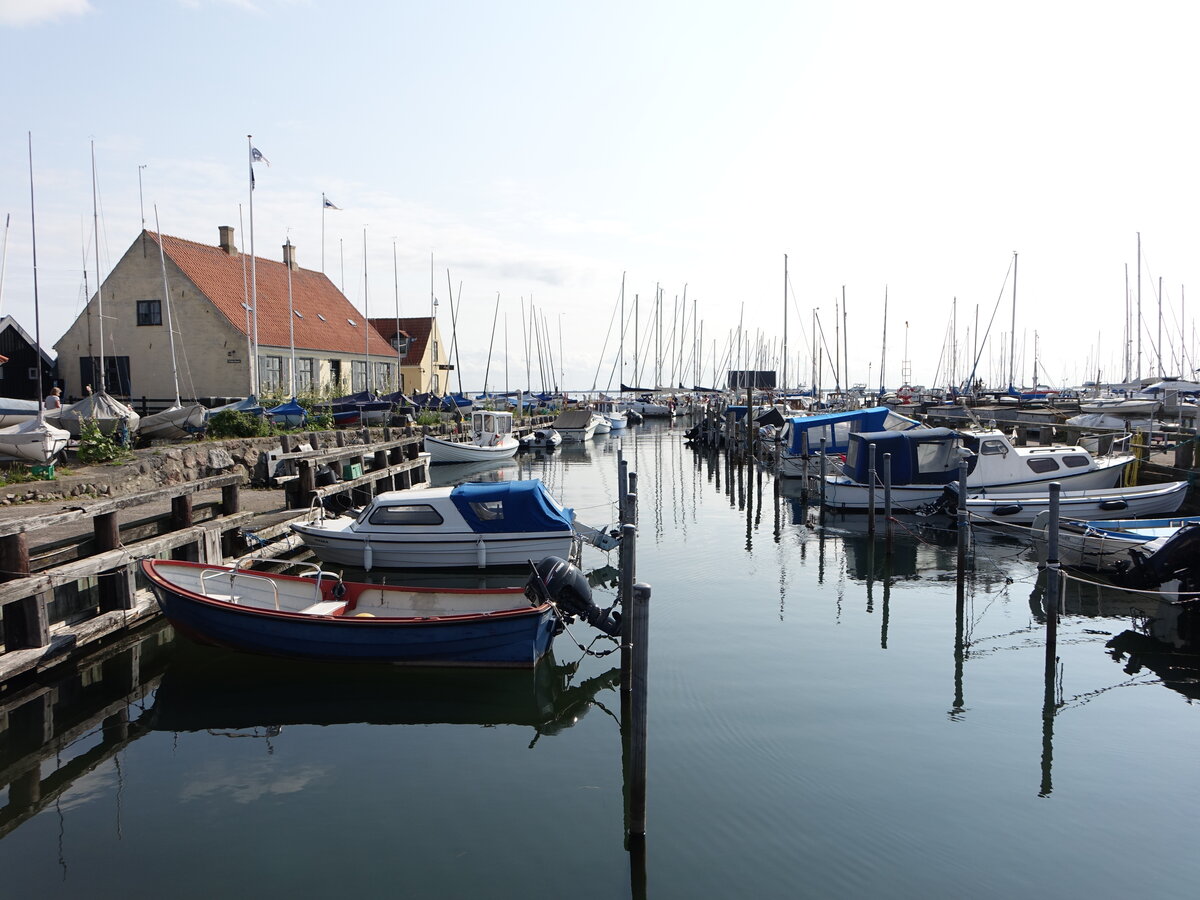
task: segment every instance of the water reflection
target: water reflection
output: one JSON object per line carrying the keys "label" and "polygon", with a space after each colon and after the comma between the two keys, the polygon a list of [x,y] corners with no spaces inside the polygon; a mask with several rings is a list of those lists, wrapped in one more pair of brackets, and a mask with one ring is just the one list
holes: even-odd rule
{"label": "water reflection", "polygon": [[506,481],[517,480],[520,476],[520,466],[512,459],[503,460],[485,460],[467,463],[433,465],[429,467],[429,477],[430,485],[435,487],[440,486],[456,485],[473,481]]}
{"label": "water reflection", "polygon": [[1135,628],[1124,631],[1110,640],[1107,645],[1113,660],[1124,664],[1124,673],[1133,676],[1148,670],[1156,674],[1163,684],[1192,701],[1200,700],[1200,605],[1194,601],[1180,601],[1160,600],[1152,615],[1142,618]]}
{"label": "water reflection", "polygon": [[226,731],[262,728],[277,731],[294,724],[331,725],[358,723],[379,725],[430,724],[516,725],[533,727],[539,735],[554,734],[572,725],[598,701],[598,693],[613,690],[619,681],[619,667],[576,682],[576,668],[545,658],[533,669],[412,668],[370,664],[343,666],[266,658],[194,645],[181,639],[162,678],[151,712],[151,728],[168,731]]}

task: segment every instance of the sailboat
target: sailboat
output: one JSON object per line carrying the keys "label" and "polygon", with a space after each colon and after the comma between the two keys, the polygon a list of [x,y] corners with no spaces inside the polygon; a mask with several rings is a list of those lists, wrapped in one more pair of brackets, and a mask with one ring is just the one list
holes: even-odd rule
{"label": "sailboat", "polygon": [[[39,402],[35,419],[5,428],[0,429],[0,455],[23,460],[37,464],[46,465],[67,446],[70,436],[67,431],[46,422],[44,410]],[[32,141],[30,132],[29,138],[31,221],[33,256],[33,286],[35,313],[35,339],[40,358],[40,310],[38,293],[32,159]],[[43,394],[42,375],[42,366],[38,360],[38,396]]]}
{"label": "sailboat", "polygon": [[137,431],[141,417],[132,409],[109,395],[106,390],[104,342],[103,286],[100,276],[98,214],[97,207],[95,154],[93,141],[92,154],[93,216],[96,241],[96,260],[99,337],[99,369],[96,375],[100,389],[74,404],[63,408],[58,418],[62,426],[75,438],[80,437],[84,421],[94,422],[103,434],[111,434],[117,431],[123,422],[130,436]]}
{"label": "sailboat", "polygon": [[156,204],[155,208],[155,221],[161,266],[168,332],[170,339],[171,358],[175,398],[173,405],[165,410],[143,418],[140,424],[140,436],[145,439],[179,440],[189,438],[203,431],[207,409],[197,402],[184,406],[181,401],[179,386],[171,306],[165,263],[165,253],[163,248]]}

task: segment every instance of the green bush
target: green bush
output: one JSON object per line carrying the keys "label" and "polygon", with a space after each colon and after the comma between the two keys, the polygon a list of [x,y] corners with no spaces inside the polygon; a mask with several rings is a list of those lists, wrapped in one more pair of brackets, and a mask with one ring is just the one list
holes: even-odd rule
{"label": "green bush", "polygon": [[209,438],[246,438],[268,436],[274,432],[268,419],[237,410],[225,410],[214,415],[208,420],[206,432]]}
{"label": "green bush", "polygon": [[417,425],[422,426],[440,425],[443,421],[440,414],[436,412],[427,410],[419,412],[415,421]]}
{"label": "green bush", "polygon": [[128,455],[128,451],[112,435],[103,433],[95,419],[83,419],[81,423],[79,444],[77,450],[77,456],[82,463],[93,464],[108,462],[120,459]]}

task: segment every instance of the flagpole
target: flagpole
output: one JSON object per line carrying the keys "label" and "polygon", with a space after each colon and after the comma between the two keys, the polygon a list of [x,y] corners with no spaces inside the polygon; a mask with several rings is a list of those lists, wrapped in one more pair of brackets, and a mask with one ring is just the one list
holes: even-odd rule
{"label": "flagpole", "polygon": [[370,393],[371,387],[371,366],[369,352],[369,318],[368,295],[366,227],[363,231],[363,257],[364,279],[364,362],[365,367],[364,380],[365,389]]}
{"label": "flagpole", "polygon": [[[241,253],[243,273],[243,304],[245,315],[245,319],[247,343],[247,356],[249,381],[248,386],[248,394],[255,395],[256,373],[256,362],[253,345],[250,317],[250,303],[248,273],[245,252]],[[242,216],[242,205],[239,203],[239,234],[244,235],[244,222]]]}
{"label": "flagpole", "polygon": [[256,260],[254,238],[253,194],[254,190],[252,135],[248,135],[249,189],[250,252],[251,256],[251,304],[253,319],[252,357],[254,361],[253,374],[254,372],[253,393],[256,397],[260,392],[257,367],[258,337],[257,295],[256,284]]}
{"label": "flagpole", "polygon": [[325,273],[325,221],[326,197],[322,192],[321,217],[321,272]]}
{"label": "flagpole", "polygon": [[396,325],[395,342],[397,355],[396,391],[403,391],[402,366],[401,340],[400,335],[400,306],[398,286],[398,269],[396,243],[394,238],[393,245],[394,280]]}

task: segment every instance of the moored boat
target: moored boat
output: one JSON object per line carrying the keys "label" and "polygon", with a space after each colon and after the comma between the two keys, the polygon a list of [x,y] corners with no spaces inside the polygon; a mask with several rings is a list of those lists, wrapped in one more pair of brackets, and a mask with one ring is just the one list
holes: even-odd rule
{"label": "moored boat", "polygon": [[430,463],[458,463],[473,462],[485,459],[504,459],[514,457],[521,443],[512,435],[513,416],[510,412],[483,411],[477,410],[472,413],[471,432],[467,441],[455,441],[429,436],[425,437],[423,447],[430,455]]}
{"label": "moored boat", "polygon": [[[1058,535],[1058,560],[1064,565],[1098,571],[1113,571],[1118,564],[1129,560],[1129,550],[1140,548],[1157,539],[1169,537],[1184,527],[1200,523],[1200,515],[1187,517],[1092,520],[1060,519]],[[1034,540],[1040,554],[1044,557],[1050,523],[1048,510],[1038,513],[1033,522]]]}
{"label": "moored boat", "polygon": [[[1144,486],[1100,489],[1061,491],[1059,499],[1060,516],[1080,520],[1108,519],[1116,511],[1131,517],[1169,516],[1183,504],[1188,488],[1187,481]],[[983,490],[970,493],[964,504],[969,515],[989,520],[1012,524],[1032,525],[1040,511],[1049,510],[1050,496],[1048,488],[1036,493],[1019,493]],[[957,502],[957,493],[954,485],[946,489],[947,497],[940,507],[951,513]]]}
{"label": "moored boat", "polygon": [[517,566],[548,556],[572,558],[579,540],[573,510],[561,507],[539,479],[501,482],[471,482],[454,486],[412,489],[379,494],[355,516],[328,516],[318,507],[312,520],[290,526],[317,556],[324,561],[363,568],[410,568]]}

